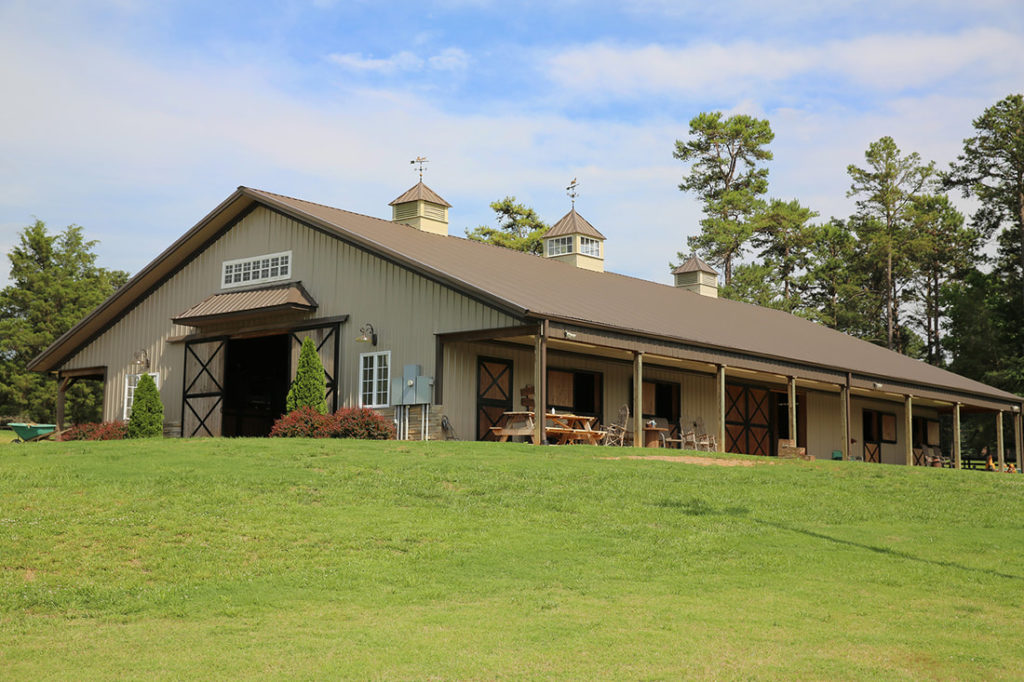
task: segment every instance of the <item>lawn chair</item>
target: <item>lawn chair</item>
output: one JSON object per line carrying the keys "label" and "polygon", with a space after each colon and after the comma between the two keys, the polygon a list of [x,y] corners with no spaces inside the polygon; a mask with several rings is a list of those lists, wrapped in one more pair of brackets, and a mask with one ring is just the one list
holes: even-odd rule
{"label": "lawn chair", "polygon": [[709,433],[705,430],[703,419],[699,419],[697,424],[696,449],[703,451],[718,451],[717,437]]}
{"label": "lawn chair", "polygon": [[924,461],[926,466],[941,467],[950,467],[951,463],[950,458],[943,456],[940,449],[936,447],[929,448],[925,446],[922,450]]}
{"label": "lawn chair", "polygon": [[617,420],[612,423],[607,425],[606,430],[607,432],[603,444],[610,445],[624,446],[627,435],[627,428],[630,418],[630,411],[628,405],[624,404],[619,408]]}

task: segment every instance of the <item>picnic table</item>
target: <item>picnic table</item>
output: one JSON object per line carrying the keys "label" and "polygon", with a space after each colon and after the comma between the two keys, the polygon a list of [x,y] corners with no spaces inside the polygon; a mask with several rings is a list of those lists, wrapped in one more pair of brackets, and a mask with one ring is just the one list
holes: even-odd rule
{"label": "picnic table", "polygon": [[[545,431],[549,440],[557,444],[567,444],[576,443],[597,445],[605,436],[607,432],[593,428],[596,417],[568,414],[552,414],[545,414]],[[502,423],[497,426],[490,427],[491,432],[498,438],[499,442],[507,442],[509,438],[521,436],[529,438],[532,443],[536,444],[535,435],[535,413],[531,411],[508,411],[503,414]]]}

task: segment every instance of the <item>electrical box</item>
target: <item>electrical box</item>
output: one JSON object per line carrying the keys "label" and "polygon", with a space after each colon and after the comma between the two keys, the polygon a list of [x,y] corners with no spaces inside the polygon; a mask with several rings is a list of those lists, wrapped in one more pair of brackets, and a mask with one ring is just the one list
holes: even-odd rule
{"label": "electrical box", "polygon": [[419,364],[404,365],[402,378],[393,378],[391,384],[392,404],[401,405],[428,404],[432,402],[433,377],[421,376],[422,369]]}

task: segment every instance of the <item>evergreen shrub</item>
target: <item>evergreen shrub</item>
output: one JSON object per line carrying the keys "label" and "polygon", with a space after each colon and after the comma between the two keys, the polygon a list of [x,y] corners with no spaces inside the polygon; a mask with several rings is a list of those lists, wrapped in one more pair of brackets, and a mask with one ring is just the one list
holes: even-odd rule
{"label": "evergreen shrub", "polygon": [[313,340],[307,336],[302,343],[295,379],[289,390],[286,401],[286,411],[291,413],[305,406],[311,407],[321,414],[327,414],[326,389],[325,374],[323,366]]}
{"label": "evergreen shrub", "polygon": [[152,377],[148,374],[142,374],[135,389],[128,426],[127,437],[132,438],[162,437],[163,433],[163,424],[164,410],[158,390]]}

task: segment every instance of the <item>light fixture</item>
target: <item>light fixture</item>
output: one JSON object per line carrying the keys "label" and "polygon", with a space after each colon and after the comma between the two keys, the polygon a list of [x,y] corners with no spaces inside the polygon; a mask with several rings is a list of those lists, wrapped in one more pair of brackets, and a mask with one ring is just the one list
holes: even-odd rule
{"label": "light fixture", "polygon": [[374,346],[377,346],[378,337],[371,323],[366,323],[360,330],[360,336],[355,339],[356,342],[363,343],[370,343]]}
{"label": "light fixture", "polygon": [[575,339],[577,335],[575,333],[568,330],[564,330],[564,337],[567,339]]}
{"label": "light fixture", "polygon": [[876,389],[881,389],[883,388],[883,384],[879,382],[875,382],[871,385]]}
{"label": "light fixture", "polygon": [[139,349],[134,352],[133,357],[133,363],[138,369],[137,374],[141,374],[147,372],[150,367],[150,362],[148,352],[144,349]]}

